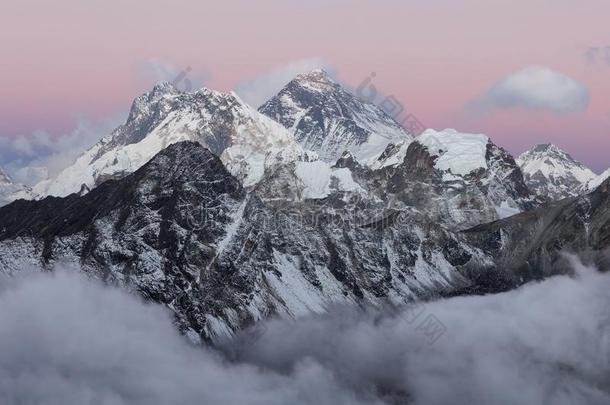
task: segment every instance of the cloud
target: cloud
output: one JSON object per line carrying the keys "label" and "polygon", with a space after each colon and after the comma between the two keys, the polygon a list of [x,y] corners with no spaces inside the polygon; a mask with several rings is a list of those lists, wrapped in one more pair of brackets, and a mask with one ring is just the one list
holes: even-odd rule
{"label": "cloud", "polygon": [[[303,318],[295,322],[275,321],[266,324],[266,333],[256,342],[241,346],[235,343],[227,348],[237,361],[250,363],[279,372],[288,372],[307,359],[321,364],[342,382],[360,392],[376,392],[378,400],[395,403],[432,404],[539,404],[546,403],[563,404],[576,403],[599,404],[610,403],[610,297],[607,292],[610,285],[610,274],[600,274],[576,264],[581,274],[575,278],[557,277],[503,294],[454,298],[423,304],[420,317],[413,320],[413,311],[403,311],[396,314],[343,312]],[[446,332],[431,344],[422,325],[432,315],[444,325]]]}
{"label": "cloud", "polygon": [[[130,404],[203,403],[260,404],[458,404],[567,404],[572,403],[607,404],[610,399],[610,276],[576,265],[580,272],[575,278],[557,277],[502,294],[445,299],[398,311],[335,309],[324,315],[307,316],[296,320],[276,320],[265,323],[265,333],[254,342],[239,338],[230,341],[220,350],[194,347],[174,331],[168,311],[156,305],[148,305],[121,291],[82,278],[75,269],[27,276],[9,282],[0,281],[0,403],[74,404],[81,403]],[[432,343],[420,320],[433,316],[444,324],[447,332]]]}
{"label": "cloud", "polygon": [[289,82],[296,76],[302,73],[306,73],[312,70],[320,68],[323,69],[332,76],[336,72],[334,68],[320,58],[311,58],[296,61],[280,66],[274,68],[269,72],[256,77],[250,80],[240,82],[235,88],[235,92],[247,103],[257,108],[276,94]]}
{"label": "cloud", "polygon": [[534,110],[547,110],[559,114],[565,114],[585,111],[589,105],[590,97],[587,87],[574,79],[545,67],[537,66],[532,66],[519,71],[498,82],[484,94],[469,104],[467,108],[476,112],[486,112],[517,107]]}
{"label": "cloud", "polygon": [[210,80],[211,76],[209,72],[196,71],[190,66],[178,67],[168,62],[162,61],[158,59],[151,59],[140,64],[140,74],[148,84],[151,87],[161,82],[172,82],[179,90],[188,92],[197,90],[204,86]]}
{"label": "cloud", "polygon": [[175,331],[168,311],[156,305],[147,305],[121,291],[103,286],[65,270],[53,275],[29,275],[8,285],[3,281],[0,294],[0,404],[36,403],[41,405],[62,404],[104,404],[108,405],[131,404],[272,404],[365,404],[342,386],[321,365],[304,361],[288,376],[246,365],[230,364],[213,350],[194,347]]}
{"label": "cloud", "polygon": [[75,128],[71,132],[54,137],[45,131],[37,131],[29,135],[24,135],[16,137],[0,137],[0,166],[4,167],[11,176],[15,182],[32,185],[49,177],[53,177],[76,160],[83,152],[107,135],[125,119],[127,113],[118,113],[112,116],[96,120],[90,119],[84,116],[77,116]]}

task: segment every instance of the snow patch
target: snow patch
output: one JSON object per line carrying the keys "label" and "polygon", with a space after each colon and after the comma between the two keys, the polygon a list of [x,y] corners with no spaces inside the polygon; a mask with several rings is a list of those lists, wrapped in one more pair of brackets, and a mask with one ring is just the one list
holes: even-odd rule
{"label": "snow patch", "polygon": [[331,192],[331,187],[340,191],[351,192],[365,192],[363,188],[354,181],[351,172],[348,168],[331,168],[330,164],[322,161],[305,162],[300,161],[296,162],[295,173],[303,185],[303,192],[302,197],[305,199],[319,199],[327,197]]}
{"label": "snow patch", "polygon": [[429,129],[417,138],[417,142],[427,147],[431,155],[439,157],[434,165],[438,169],[444,171],[450,171],[452,174],[464,176],[478,169],[487,169],[486,154],[489,139],[486,135],[478,134],[461,133],[453,129],[446,129],[443,131],[437,131]]}

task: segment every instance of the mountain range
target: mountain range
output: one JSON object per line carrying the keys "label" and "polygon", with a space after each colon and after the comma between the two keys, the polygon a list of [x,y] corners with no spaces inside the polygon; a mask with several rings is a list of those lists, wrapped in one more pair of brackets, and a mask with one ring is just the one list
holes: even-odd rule
{"label": "mountain range", "polygon": [[126,122],[91,148],[57,176],[32,188],[37,199],[21,199],[0,208],[0,269],[11,274],[32,266],[50,269],[61,263],[77,263],[82,271],[167,306],[174,313],[177,327],[194,341],[217,341],[272,315],[292,316],[321,311],[334,303],[393,305],[447,295],[501,291],[566,270],[562,251],[572,251],[605,270],[610,246],[610,183],[552,145],[540,145],[516,159],[483,134],[427,130],[415,139],[379,107],[353,96],[321,70],[298,76],[256,111],[237,96],[206,89],[187,94],[166,83],[135,99]]}

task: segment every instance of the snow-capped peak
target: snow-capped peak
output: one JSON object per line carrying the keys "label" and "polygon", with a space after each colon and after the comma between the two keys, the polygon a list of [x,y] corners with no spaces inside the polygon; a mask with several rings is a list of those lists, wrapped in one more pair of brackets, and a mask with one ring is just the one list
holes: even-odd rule
{"label": "snow-capped peak", "polygon": [[595,173],[586,167],[580,162],[572,158],[569,154],[553,144],[540,144],[519,156],[517,161],[529,186],[536,194],[552,199],[560,199],[581,194],[586,188],[588,183],[597,177]]}
{"label": "snow-capped peak", "polygon": [[575,179],[581,182],[587,182],[596,176],[594,172],[587,168],[580,162],[572,158],[569,154],[553,144],[540,144],[519,156],[517,160],[521,167],[524,173],[533,174],[539,171],[546,177],[554,176],[555,177],[560,177],[572,175]]}
{"label": "snow-capped peak", "polygon": [[411,134],[380,108],[372,103],[360,99],[343,88],[324,71],[319,69],[308,73],[299,75],[285,86],[279,93],[260,107],[259,111],[275,120],[290,130],[305,149],[317,152],[322,160],[331,163],[336,162],[345,151],[349,151],[361,162],[366,162],[383,152],[388,144],[412,140]]}
{"label": "snow-capped peak", "polygon": [[149,92],[135,99],[128,120],[108,136],[83,154],[74,164],[63,171],[52,181],[37,187],[39,194],[63,196],[80,190],[84,184],[90,188],[107,179],[121,177],[138,169],[156,154],[171,144],[182,141],[193,141],[198,142],[220,157],[231,173],[243,181],[246,186],[256,183],[262,176],[267,167],[274,164],[299,159],[304,153],[292,134],[279,124],[250,107],[234,94],[220,92],[204,88],[192,93],[179,92],[171,83],[161,83]]}

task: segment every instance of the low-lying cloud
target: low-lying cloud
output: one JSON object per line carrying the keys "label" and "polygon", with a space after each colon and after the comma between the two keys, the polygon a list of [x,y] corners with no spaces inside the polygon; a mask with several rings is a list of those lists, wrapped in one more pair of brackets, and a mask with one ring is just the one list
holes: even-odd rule
{"label": "low-lying cloud", "polygon": [[446,333],[432,344],[403,311],[385,313],[375,310],[336,309],[325,315],[309,316],[294,321],[278,320],[267,322],[258,340],[234,339],[219,350],[193,347],[174,331],[168,311],[158,306],[147,305],[119,290],[108,288],[66,272],[25,277],[12,283],[0,282],[0,400],[4,404],[28,403],[47,404],[156,404],[179,403],[282,404],[575,404],[608,404],[610,397],[610,276],[579,266],[577,277],[557,277],[503,294],[453,298],[425,304],[426,312],[435,315],[446,327]]}
{"label": "low-lying cloud", "polygon": [[171,322],[170,314],[159,306],[147,305],[121,291],[101,286],[74,274],[62,272],[54,275],[29,276],[0,289],[0,404],[59,404],[63,405],[102,404],[106,405],[133,404],[266,404],[369,404],[357,399],[348,387],[342,387],[328,370],[314,362],[302,362],[289,376],[252,366],[229,363],[213,350],[193,347],[178,335]]}
{"label": "low-lying cloud", "polygon": [[469,110],[481,113],[510,108],[521,108],[535,110],[546,110],[558,114],[565,114],[581,112],[587,110],[590,100],[589,91],[585,85],[574,79],[559,72],[540,66],[532,66],[519,71],[498,82],[482,95],[468,105]]}

